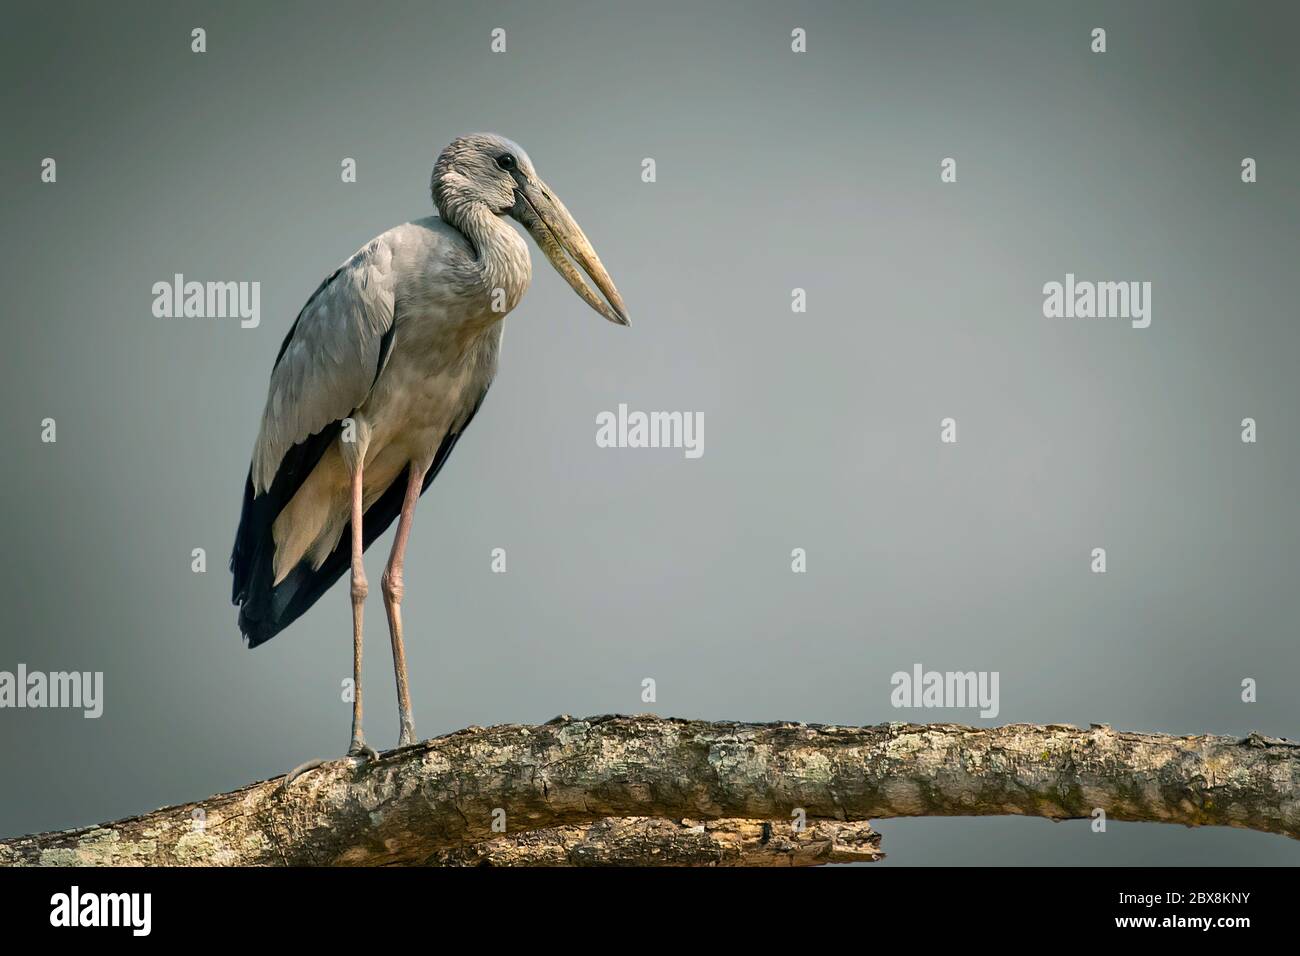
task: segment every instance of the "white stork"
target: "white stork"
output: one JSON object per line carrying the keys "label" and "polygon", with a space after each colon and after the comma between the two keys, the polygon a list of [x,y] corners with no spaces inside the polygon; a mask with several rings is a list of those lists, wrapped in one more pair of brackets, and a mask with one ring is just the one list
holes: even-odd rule
{"label": "white stork", "polygon": [[[437,158],[430,182],[438,215],[399,225],[369,242],[323,281],[300,312],[278,353],[246,483],[242,514],[231,561],[239,626],[250,648],[266,642],[301,615],[350,567],[355,691],[350,757],[375,756],[363,737],[361,692],[363,604],[369,590],[362,560],[364,550],[397,518],[396,536],[381,584],[390,629],[399,706],[401,747],[415,741],[402,635],[403,559],[418,498],[431,483],[480,406],[496,372],[504,316],[518,305],[531,279],[528,247],[504,216],[520,221],[575,292],[610,322],[629,325],[623,300],[580,227],[539,177],[526,153],[509,139],[485,132],[455,139]],[[588,287],[569,257],[584,269],[604,298]]]}

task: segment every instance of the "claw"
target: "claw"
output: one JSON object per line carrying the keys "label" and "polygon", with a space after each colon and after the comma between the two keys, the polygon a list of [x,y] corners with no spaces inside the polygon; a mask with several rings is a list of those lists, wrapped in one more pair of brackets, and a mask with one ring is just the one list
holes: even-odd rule
{"label": "claw", "polygon": [[[379,759],[379,753],[363,741],[359,742],[354,741],[347,752],[347,757],[360,763]],[[322,759],[313,759],[293,768],[283,779],[281,786],[287,789],[296,779],[310,771],[319,768],[330,761]]]}
{"label": "claw", "polygon": [[348,756],[359,761],[372,760],[378,760],[379,756],[378,752],[364,742],[354,742],[348,751]]}
{"label": "claw", "polygon": [[326,761],[322,759],[315,759],[306,762],[296,767],[286,774],[283,781],[282,786],[287,789],[297,778],[310,771],[321,767]]}

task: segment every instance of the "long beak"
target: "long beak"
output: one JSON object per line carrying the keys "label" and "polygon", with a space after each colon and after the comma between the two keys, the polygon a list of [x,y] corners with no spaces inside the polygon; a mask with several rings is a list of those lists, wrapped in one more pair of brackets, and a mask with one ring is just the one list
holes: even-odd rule
{"label": "long beak", "polygon": [[[630,325],[625,305],[612,280],[586,236],[563,204],[541,180],[518,175],[516,179],[515,202],[510,214],[524,225],[555,268],[575,291],[595,310],[611,322],[624,326]],[[590,288],[574,265],[575,260],[603,295],[603,299]]]}

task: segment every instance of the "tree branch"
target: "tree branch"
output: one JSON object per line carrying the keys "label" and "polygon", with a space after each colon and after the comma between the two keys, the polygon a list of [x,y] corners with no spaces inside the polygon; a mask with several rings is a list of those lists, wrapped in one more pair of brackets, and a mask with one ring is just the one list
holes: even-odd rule
{"label": "tree branch", "polygon": [[829,863],[872,862],[882,858],[880,835],[867,823],[811,820],[800,829],[789,820],[768,821],[733,819],[704,821],[632,817],[604,819],[590,825],[543,828],[454,849],[436,851],[426,863],[437,866],[553,867],[568,866],[738,866],[750,867],[813,866]]}
{"label": "tree branch", "polygon": [[[1107,727],[1012,725],[998,728],[897,724],[866,727],[690,721],[644,716],[608,716],[577,720],[565,716],[539,726],[475,727],[388,753],[365,765],[333,761],[284,786],[282,778],[98,827],[0,841],[0,864],[377,865],[454,861],[448,852],[500,838],[494,822],[513,834],[559,827],[589,827],[578,843],[593,840],[591,824],[610,818],[645,817],[700,820],[789,821],[798,810],[809,820],[863,821],[888,817],[1012,814],[1064,819],[1090,817],[1099,808],[1112,820],[1234,826],[1300,838],[1300,745],[1255,734],[1244,739],[1116,732]],[[554,855],[565,853],[572,834],[556,837]],[[488,846],[472,852],[502,854]]]}

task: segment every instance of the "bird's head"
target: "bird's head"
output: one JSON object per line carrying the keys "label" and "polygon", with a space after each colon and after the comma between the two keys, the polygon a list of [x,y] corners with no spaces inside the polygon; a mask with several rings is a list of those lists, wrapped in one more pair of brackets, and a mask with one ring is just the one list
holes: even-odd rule
{"label": "bird's head", "polygon": [[[629,326],[626,308],[617,289],[589,241],[564,205],[538,176],[527,153],[513,141],[493,133],[479,133],[457,138],[442,151],[435,164],[431,184],[433,199],[443,217],[454,223],[464,222],[469,209],[485,209],[498,216],[508,215],[523,224],[558,272],[592,308],[613,323]],[[575,261],[600,291],[593,291],[575,267]]]}

